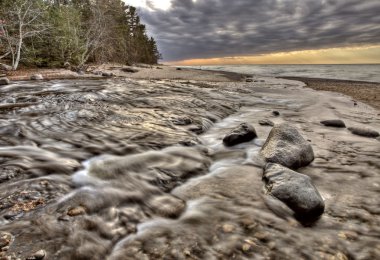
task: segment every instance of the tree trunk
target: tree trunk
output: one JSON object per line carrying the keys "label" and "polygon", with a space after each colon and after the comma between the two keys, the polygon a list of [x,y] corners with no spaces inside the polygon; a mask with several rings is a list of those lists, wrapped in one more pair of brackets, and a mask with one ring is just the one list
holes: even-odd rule
{"label": "tree trunk", "polygon": [[13,64],[13,70],[17,70],[20,61],[21,53],[21,49],[23,41],[22,27],[22,23],[20,21],[19,28],[19,36],[18,43],[16,51],[16,58]]}

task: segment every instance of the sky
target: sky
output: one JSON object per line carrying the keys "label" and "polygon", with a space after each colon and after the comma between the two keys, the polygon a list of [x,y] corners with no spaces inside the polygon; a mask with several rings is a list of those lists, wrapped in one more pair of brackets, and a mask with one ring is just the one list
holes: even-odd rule
{"label": "sky", "polygon": [[137,7],[143,23],[147,24],[148,34],[156,39],[159,49],[163,56],[163,63],[186,65],[249,64],[314,64],[363,63],[380,63],[380,0],[124,0],[126,3]]}

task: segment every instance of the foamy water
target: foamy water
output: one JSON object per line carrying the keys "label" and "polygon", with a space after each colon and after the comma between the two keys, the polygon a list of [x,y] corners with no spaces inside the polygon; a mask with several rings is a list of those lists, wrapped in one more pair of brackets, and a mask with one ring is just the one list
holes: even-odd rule
{"label": "foamy water", "polygon": [[263,76],[272,76],[276,77],[287,76],[301,77],[320,78],[333,79],[352,80],[374,82],[380,82],[380,64],[374,64],[370,65],[237,65],[215,66],[196,66],[192,67],[205,70],[216,70],[233,72]]}

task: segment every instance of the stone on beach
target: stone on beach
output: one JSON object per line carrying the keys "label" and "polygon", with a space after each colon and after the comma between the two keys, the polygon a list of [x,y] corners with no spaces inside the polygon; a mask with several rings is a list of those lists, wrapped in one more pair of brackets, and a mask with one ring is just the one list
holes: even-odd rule
{"label": "stone on beach", "polygon": [[348,130],[353,134],[365,137],[374,138],[376,138],[380,136],[379,132],[367,128],[353,127],[349,127]]}
{"label": "stone on beach", "polygon": [[45,258],[46,254],[45,250],[41,250],[43,249],[40,250],[36,252],[31,256],[26,259],[28,260],[41,260]]}
{"label": "stone on beach", "polygon": [[273,127],[269,135],[260,152],[267,162],[276,163],[280,164],[284,166],[292,169],[296,169],[301,167],[306,166],[311,163],[314,159],[314,155],[313,150],[309,142],[308,142],[303,138],[295,127],[285,123]]}
{"label": "stone on beach", "polygon": [[9,85],[10,84],[10,80],[8,78],[4,77],[2,78],[0,78],[0,86],[3,85]]}
{"label": "stone on beach", "polygon": [[274,116],[279,116],[280,114],[280,112],[278,111],[273,111],[272,114]]}
{"label": "stone on beach", "polygon": [[263,126],[274,126],[274,124],[271,120],[267,119],[262,119],[264,120],[259,120],[259,121],[258,123]]}
{"label": "stone on beach", "polygon": [[113,75],[113,73],[109,72],[102,72],[102,74],[100,74],[104,77],[112,77]]}
{"label": "stone on beach", "polygon": [[30,79],[33,80],[43,80],[43,76],[40,74],[35,74],[31,76]]}
{"label": "stone on beach", "polygon": [[121,70],[124,72],[133,73],[137,73],[139,70],[131,68],[122,68]]}
{"label": "stone on beach", "polygon": [[331,120],[326,120],[320,121],[320,123],[326,126],[330,127],[345,128],[346,126],[344,122],[342,120],[338,119],[333,119]]}
{"label": "stone on beach", "polygon": [[250,125],[246,123],[243,123],[229,133],[224,137],[223,142],[226,146],[233,146],[241,143],[248,142],[252,140],[257,137],[257,135],[255,129]]}
{"label": "stone on beach", "polygon": [[298,219],[308,221],[317,219],[324,211],[324,202],[317,189],[312,183],[311,179],[306,175],[298,173],[280,165],[270,163],[266,165],[263,177],[267,194],[272,195],[287,205],[295,214]]}

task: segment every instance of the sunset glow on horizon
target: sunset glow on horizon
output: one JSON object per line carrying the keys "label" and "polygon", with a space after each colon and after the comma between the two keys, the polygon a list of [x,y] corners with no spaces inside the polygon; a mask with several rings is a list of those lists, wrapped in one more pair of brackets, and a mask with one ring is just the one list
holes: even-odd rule
{"label": "sunset glow on horizon", "polygon": [[372,64],[379,63],[380,59],[380,45],[373,45],[371,46],[351,47],[333,48],[314,50],[306,50],[298,51],[282,52],[258,55],[241,56],[198,59],[192,59],[177,61],[165,62],[165,64],[172,65],[192,66],[201,65],[228,65],[251,64]]}

